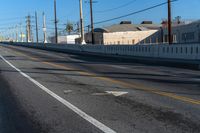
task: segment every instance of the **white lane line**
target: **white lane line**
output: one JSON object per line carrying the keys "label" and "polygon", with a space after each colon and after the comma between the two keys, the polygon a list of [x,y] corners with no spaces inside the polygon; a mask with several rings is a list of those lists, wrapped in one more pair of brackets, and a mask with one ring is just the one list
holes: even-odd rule
{"label": "white lane line", "polygon": [[13,68],[17,71],[23,76],[30,80],[33,83],[44,91],[57,100],[73,111],[81,117],[87,121],[92,124],[99,129],[105,133],[115,133],[117,132],[113,130],[97,120],[91,116],[87,114],[69,102],[56,94],[41,84],[40,83],[29,76],[21,71],[21,70],[16,67],[8,61],[1,55],[0,56],[1,60],[2,59]]}

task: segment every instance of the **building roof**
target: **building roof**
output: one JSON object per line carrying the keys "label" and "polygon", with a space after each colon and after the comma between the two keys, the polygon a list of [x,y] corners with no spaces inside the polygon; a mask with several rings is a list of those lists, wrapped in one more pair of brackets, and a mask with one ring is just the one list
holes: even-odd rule
{"label": "building roof", "polygon": [[161,25],[153,24],[137,24],[139,25],[133,24],[117,24],[107,27],[101,28],[97,28],[96,27],[95,32],[108,32],[106,33],[119,32],[134,31],[144,31],[148,30],[157,29],[161,27]]}

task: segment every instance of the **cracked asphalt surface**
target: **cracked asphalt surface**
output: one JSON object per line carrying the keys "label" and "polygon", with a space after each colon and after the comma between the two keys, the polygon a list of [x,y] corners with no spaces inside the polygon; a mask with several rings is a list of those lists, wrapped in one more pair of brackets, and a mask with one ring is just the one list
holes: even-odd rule
{"label": "cracked asphalt surface", "polygon": [[[108,127],[119,133],[200,133],[200,71],[194,70],[134,63],[134,61],[127,61],[114,58],[110,58],[55,52],[0,44],[0,55],[24,73],[40,83],[51,91],[69,102],[90,116],[99,121]],[[74,112],[31,82],[10,66],[2,59],[0,59],[0,132],[5,133],[97,133],[103,132],[91,123],[85,120]],[[106,91],[111,91],[127,92],[129,93],[121,96],[115,96],[111,94],[107,94]]]}

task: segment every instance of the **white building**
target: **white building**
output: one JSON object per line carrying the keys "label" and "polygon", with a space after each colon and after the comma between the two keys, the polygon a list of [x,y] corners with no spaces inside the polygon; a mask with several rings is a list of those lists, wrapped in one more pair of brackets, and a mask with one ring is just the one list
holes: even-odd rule
{"label": "white building", "polygon": [[[80,35],[68,35],[64,36],[58,36],[58,43],[63,44],[75,44],[75,39],[80,37]],[[49,39],[51,43],[55,43],[55,37],[50,37]]]}

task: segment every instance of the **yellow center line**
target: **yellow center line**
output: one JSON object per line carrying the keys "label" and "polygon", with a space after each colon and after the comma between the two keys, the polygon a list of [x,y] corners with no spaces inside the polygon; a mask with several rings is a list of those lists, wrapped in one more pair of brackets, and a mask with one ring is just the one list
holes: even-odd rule
{"label": "yellow center line", "polygon": [[[164,92],[157,89],[153,89],[149,87],[139,84],[135,83],[129,83],[106,77],[96,75],[96,74],[88,72],[76,72],[79,74],[83,76],[92,76],[92,77],[100,80],[114,83],[122,86],[139,90],[141,90],[162,96],[168,97],[174,99],[185,102],[193,104],[200,105],[200,100],[197,100],[183,96],[177,95],[173,93]],[[43,63],[54,67],[61,68],[67,70],[73,70],[72,68],[64,65],[52,63],[51,62],[41,61],[40,59],[31,57],[27,55],[20,52],[14,51],[17,53],[26,57],[30,59],[39,61]]]}

